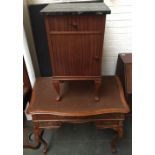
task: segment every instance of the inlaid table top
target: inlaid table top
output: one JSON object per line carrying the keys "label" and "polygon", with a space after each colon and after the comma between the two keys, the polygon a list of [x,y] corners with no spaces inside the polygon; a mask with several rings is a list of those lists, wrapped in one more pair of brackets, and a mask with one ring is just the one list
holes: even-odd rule
{"label": "inlaid table top", "polygon": [[122,87],[120,82],[117,76],[104,76],[102,79],[102,85],[100,91],[100,99],[98,102],[94,101],[94,85],[93,81],[68,81],[62,82],[61,87],[62,100],[58,101],[55,100],[56,93],[53,87],[52,82],[52,77],[41,77],[36,80],[35,84],[33,89],[32,96],[29,107],[28,108],[28,112],[31,114],[49,114],[59,116],[90,116],[102,114],[115,113],[127,113],[129,112],[129,108],[125,100]]}

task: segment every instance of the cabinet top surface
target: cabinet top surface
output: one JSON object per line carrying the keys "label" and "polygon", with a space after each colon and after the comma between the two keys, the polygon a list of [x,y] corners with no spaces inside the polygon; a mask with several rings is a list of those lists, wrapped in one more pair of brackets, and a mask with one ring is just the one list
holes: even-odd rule
{"label": "cabinet top surface", "polygon": [[124,64],[125,62],[125,64],[128,63],[132,63],[132,53],[121,53],[120,56]]}
{"label": "cabinet top surface", "polygon": [[95,103],[94,98],[94,82],[92,81],[76,81],[64,82],[62,88],[62,93],[63,95],[62,100],[58,101],[55,100],[56,94],[52,85],[52,78],[41,78],[37,79],[33,89],[32,96],[29,108],[28,107],[28,112],[32,114],[50,114],[60,116],[89,116],[101,114],[112,113],[126,113],[130,110],[129,109],[123,95],[123,90],[120,83],[119,79],[113,76],[111,77],[103,77],[102,82],[103,82],[101,87],[100,96],[100,101]]}
{"label": "cabinet top surface", "polygon": [[104,2],[88,3],[88,2],[86,3],[60,3],[52,4],[52,3],[47,5],[46,7],[41,10],[42,13],[49,14],[53,14],[72,13],[79,14],[88,13],[105,14],[110,14],[111,10],[108,7]]}

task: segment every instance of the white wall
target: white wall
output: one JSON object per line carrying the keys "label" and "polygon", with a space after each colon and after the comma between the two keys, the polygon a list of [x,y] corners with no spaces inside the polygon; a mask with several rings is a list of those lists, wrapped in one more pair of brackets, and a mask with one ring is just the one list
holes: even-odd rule
{"label": "white wall", "polygon": [[132,52],[132,7],[132,0],[104,0],[104,2],[108,5],[111,10],[111,14],[107,15],[106,26],[105,32],[104,47],[103,61],[102,70],[102,74],[107,75],[113,75],[115,72],[116,65],[118,53],[122,52],[124,53],[128,52]]}
{"label": "white wall", "polygon": [[[132,34],[132,0],[104,0],[105,4],[106,4],[110,7],[111,11],[111,14],[107,15],[106,26],[105,32],[104,47],[103,59],[102,68],[102,74],[105,75],[111,75],[115,74],[115,71],[118,53],[122,52],[124,53],[128,52],[132,52],[131,38]],[[53,1],[51,0],[27,0],[29,5],[30,4],[49,3]]]}
{"label": "white wall", "polygon": [[36,77],[35,79],[34,68],[32,62],[31,55],[30,57],[30,52],[28,46],[26,37],[24,28],[23,31],[23,54],[26,66],[30,81],[32,88],[34,84]]}

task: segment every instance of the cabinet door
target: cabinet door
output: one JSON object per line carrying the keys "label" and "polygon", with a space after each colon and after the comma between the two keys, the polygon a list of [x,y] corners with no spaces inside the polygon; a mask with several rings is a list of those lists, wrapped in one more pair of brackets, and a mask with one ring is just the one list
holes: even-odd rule
{"label": "cabinet door", "polygon": [[101,73],[102,50],[103,42],[103,37],[102,33],[96,33],[82,32],[80,33],[62,33],[54,34],[54,33],[50,36],[51,48],[50,52],[51,52],[53,73],[54,76],[99,76]]}

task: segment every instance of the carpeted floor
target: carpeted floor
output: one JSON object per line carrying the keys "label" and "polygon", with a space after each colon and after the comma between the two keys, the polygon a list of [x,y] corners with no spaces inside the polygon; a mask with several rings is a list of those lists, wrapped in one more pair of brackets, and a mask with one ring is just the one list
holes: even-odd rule
{"label": "carpeted floor", "polygon": [[[45,130],[43,138],[49,143],[49,149],[46,155],[112,155],[110,148],[109,142],[113,137],[114,135],[114,131],[109,129],[102,130],[96,129],[94,125],[91,123],[87,123],[89,124],[75,125],[66,124],[60,128],[56,130]],[[118,152],[114,155],[132,155],[132,122],[131,117],[127,117],[125,121],[124,132],[124,138],[123,138],[119,141],[117,146],[118,150]],[[23,151],[23,155],[43,155],[42,149],[42,145],[40,148],[36,150],[28,149],[24,149]]]}

